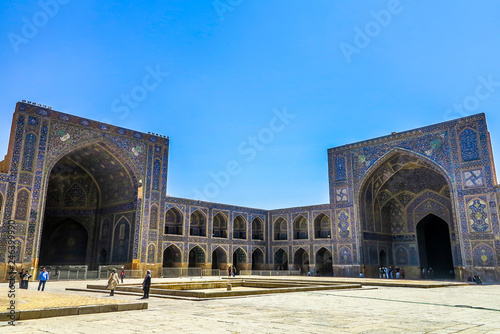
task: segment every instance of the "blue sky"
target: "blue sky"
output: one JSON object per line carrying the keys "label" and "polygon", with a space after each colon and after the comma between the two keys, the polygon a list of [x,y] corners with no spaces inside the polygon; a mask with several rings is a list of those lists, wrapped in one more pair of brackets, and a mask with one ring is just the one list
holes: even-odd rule
{"label": "blue sky", "polygon": [[6,154],[12,115],[16,102],[24,99],[51,106],[57,110],[141,131],[167,135],[171,139],[168,188],[169,195],[267,209],[328,203],[327,149],[333,147],[481,112],[486,113],[495,156],[500,157],[500,64],[500,4],[497,0],[474,3],[467,1],[347,1],[343,0],[287,1],[238,0],[132,1],[5,1],[0,4],[0,130],[0,155]]}

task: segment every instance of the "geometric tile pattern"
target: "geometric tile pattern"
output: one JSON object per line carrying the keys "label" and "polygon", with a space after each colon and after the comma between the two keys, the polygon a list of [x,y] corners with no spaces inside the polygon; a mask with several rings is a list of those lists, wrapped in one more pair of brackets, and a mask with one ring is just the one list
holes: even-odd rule
{"label": "geometric tile pattern", "polygon": [[463,172],[464,185],[467,187],[479,187],[484,185],[484,183],[482,175],[482,170],[480,169],[475,169],[477,170],[472,170]]}
{"label": "geometric tile pattern", "polygon": [[348,200],[347,193],[347,188],[338,188],[340,189],[336,189],[336,201],[339,202],[345,202]]}
{"label": "geometric tile pattern", "polygon": [[489,228],[489,221],[488,217],[487,204],[482,200],[477,198],[472,200],[468,203],[468,213],[469,217],[470,225],[473,231],[478,232],[486,232]]}

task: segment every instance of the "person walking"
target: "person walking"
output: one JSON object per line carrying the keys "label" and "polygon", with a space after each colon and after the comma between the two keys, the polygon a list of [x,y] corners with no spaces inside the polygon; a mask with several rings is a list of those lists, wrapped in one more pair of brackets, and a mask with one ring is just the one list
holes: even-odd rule
{"label": "person walking", "polygon": [[147,274],[144,279],[143,284],[142,282],[144,294],[142,298],[140,299],[147,299],[149,298],[149,294],[151,283],[151,271],[149,270],[147,270]]}
{"label": "person walking", "polygon": [[119,282],[118,273],[117,275],[116,269],[112,269],[110,276],[109,276],[107,288],[111,290],[110,295],[110,296],[114,296],[114,291]]}
{"label": "person walking", "polygon": [[44,291],[44,288],[46,283],[49,279],[49,274],[46,269],[45,266],[42,271],[39,275],[38,278],[39,283],[38,288],[38,290],[39,292],[41,287],[41,291]]}
{"label": "person walking", "polygon": [[125,271],[123,268],[122,271],[120,275],[121,282],[122,284],[124,283]]}

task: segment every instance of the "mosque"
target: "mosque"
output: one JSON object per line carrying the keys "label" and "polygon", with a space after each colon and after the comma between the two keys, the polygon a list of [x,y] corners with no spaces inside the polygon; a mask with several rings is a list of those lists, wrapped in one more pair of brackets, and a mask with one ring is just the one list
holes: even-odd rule
{"label": "mosque", "polygon": [[129,269],[150,269],[158,276],[163,267],[194,267],[224,269],[233,265],[239,270],[312,270],[323,276],[357,276],[361,270],[367,277],[378,277],[379,266],[404,266],[407,278],[418,278],[422,268],[432,267],[437,278],[464,280],[470,275],[480,275],[486,281],[500,281],[500,236],[498,215],[500,196],[485,115],[479,114],[329,149],[328,158],[330,202],[326,204],[270,210],[243,207],[167,196],[167,178],[169,139],[163,136],[126,129],[60,112],[29,102],[18,102],[14,113],[7,155],[0,165],[0,214],[2,221],[0,244],[0,273],[6,273],[9,260],[19,268],[55,265],[85,265],[92,269],[102,265],[122,265]]}

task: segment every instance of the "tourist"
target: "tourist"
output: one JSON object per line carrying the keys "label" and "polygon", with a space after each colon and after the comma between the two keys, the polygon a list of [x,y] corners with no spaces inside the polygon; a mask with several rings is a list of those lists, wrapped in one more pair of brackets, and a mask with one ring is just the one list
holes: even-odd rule
{"label": "tourist", "polygon": [[19,288],[22,289],[24,285],[23,283],[24,269],[21,269],[20,273],[19,274]]}
{"label": "tourist", "polygon": [[427,277],[427,275],[426,268],[422,268],[421,274],[421,278],[425,280]]}
{"label": "tourist", "polygon": [[395,271],[396,269],[396,279],[399,279],[400,277],[400,268],[398,267],[396,267]]}
{"label": "tourist", "polygon": [[231,277],[232,275],[232,268],[230,265],[228,268],[228,276]]}
{"label": "tourist", "polygon": [[479,275],[475,275],[473,279],[474,282],[479,285],[482,285],[482,282]]}
{"label": "tourist", "polygon": [[379,267],[379,278],[383,278],[384,274],[384,272],[383,267]]}
{"label": "tourist", "polygon": [[24,289],[28,289],[29,280],[32,276],[27,269],[26,271],[25,269],[22,279],[21,288]]}
{"label": "tourist", "polygon": [[38,291],[40,291],[40,287],[43,292],[46,283],[49,279],[49,274],[46,269],[45,266],[42,271],[39,275],[38,278],[39,283],[38,287]]}
{"label": "tourist", "polygon": [[147,299],[149,298],[149,294],[151,283],[151,271],[149,270],[147,270],[147,275],[146,275],[142,284],[144,293],[143,297],[140,299]]}
{"label": "tourist", "polygon": [[123,268],[122,271],[120,275],[121,282],[122,284],[124,283],[125,271]]}
{"label": "tourist", "polygon": [[108,279],[107,289],[110,289],[110,296],[114,296],[114,291],[119,282],[118,273],[117,275],[116,269],[112,269],[111,273]]}
{"label": "tourist", "polygon": [[405,279],[405,271],[403,267],[401,267],[400,272],[402,280],[403,279]]}
{"label": "tourist", "polygon": [[232,274],[233,277],[235,277],[236,273],[236,267],[233,267]]}
{"label": "tourist", "polygon": [[360,278],[364,278],[364,274],[361,272],[360,271],[359,276]]}
{"label": "tourist", "polygon": [[390,278],[389,273],[389,269],[386,267],[384,267],[385,273],[385,278],[388,279]]}

